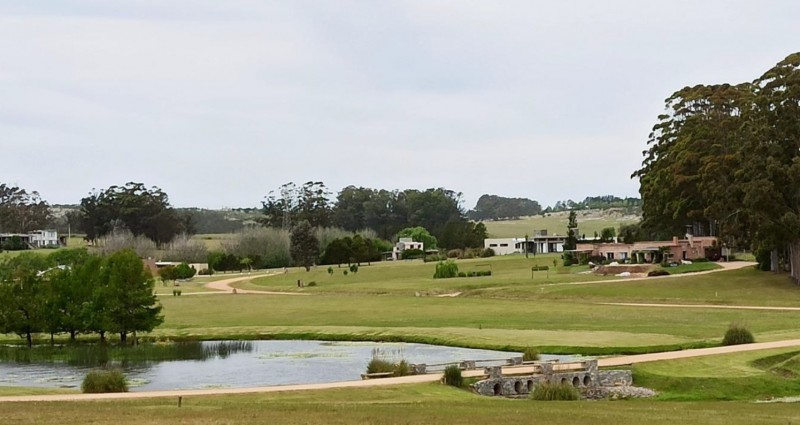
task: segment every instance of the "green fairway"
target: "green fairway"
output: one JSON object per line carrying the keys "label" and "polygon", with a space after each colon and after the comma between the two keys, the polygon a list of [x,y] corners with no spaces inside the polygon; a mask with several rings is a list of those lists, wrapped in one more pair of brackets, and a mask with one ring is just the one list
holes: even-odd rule
{"label": "green fairway", "polygon": [[0,403],[0,416],[9,424],[52,424],[63,425],[92,423],[139,424],[279,424],[451,424],[523,423],[623,425],[632,424],[709,424],[732,425],[783,424],[800,422],[800,411],[796,404],[758,404],[742,402],[671,402],[646,400],[610,402],[541,402],[484,397],[437,384],[421,384],[382,388],[348,389],[248,395],[195,397],[185,397],[180,409],[175,398],[120,401],[30,403]]}

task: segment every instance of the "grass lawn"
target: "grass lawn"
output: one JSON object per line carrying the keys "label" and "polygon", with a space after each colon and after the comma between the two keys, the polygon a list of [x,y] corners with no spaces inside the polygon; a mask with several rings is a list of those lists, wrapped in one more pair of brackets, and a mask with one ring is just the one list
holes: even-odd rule
{"label": "grass lawn", "polygon": [[743,402],[676,402],[654,401],[584,402],[539,402],[528,400],[513,400],[485,397],[437,384],[421,384],[382,388],[325,390],[321,391],[225,396],[185,397],[181,409],[174,398],[121,401],[63,402],[27,404],[15,403],[0,403],[0,416],[9,424],[56,424],[61,425],[95,423],[136,424],[264,424],[268,423],[293,424],[451,424],[524,423],[621,425],[646,423],[651,425],[695,423],[728,425],[781,424],[800,422],[800,408],[791,404],[759,404]]}
{"label": "grass lawn", "polygon": [[739,353],[641,364],[634,367],[634,380],[637,385],[653,388],[660,392],[659,400],[761,400],[775,397],[800,396],[800,351],[795,347],[789,348]]}

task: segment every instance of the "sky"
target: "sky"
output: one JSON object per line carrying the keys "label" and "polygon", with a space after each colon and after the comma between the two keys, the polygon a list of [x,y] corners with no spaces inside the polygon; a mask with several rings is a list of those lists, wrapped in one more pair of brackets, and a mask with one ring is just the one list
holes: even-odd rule
{"label": "sky", "polygon": [[638,182],[629,177],[641,164],[648,135],[670,94],[687,85],[751,81],[788,55],[800,49],[800,3],[794,0],[728,1],[562,0],[411,1],[117,0],[0,1],[0,182],[38,191],[50,204],[76,204],[91,191],[134,181],[162,188],[176,207],[230,208],[259,206],[265,195],[287,182],[323,181],[334,194],[347,185],[389,189],[444,187],[463,193],[464,207],[470,209],[482,194],[531,198],[545,205],[597,195],[638,196]]}

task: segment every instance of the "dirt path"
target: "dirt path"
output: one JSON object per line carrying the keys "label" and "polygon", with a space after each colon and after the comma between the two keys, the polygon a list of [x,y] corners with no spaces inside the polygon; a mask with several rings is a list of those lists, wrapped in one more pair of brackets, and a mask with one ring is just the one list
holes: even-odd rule
{"label": "dirt path", "polygon": [[[138,399],[164,397],[183,397],[262,393],[332,389],[337,388],[360,388],[434,382],[441,380],[442,374],[427,374],[393,378],[339,382],[320,384],[272,386],[265,387],[191,390],[137,392],[104,394],[70,394],[27,396],[12,396],[0,397],[0,402],[34,402],[81,401]],[[599,359],[599,367],[613,367],[648,362],[761,350],[791,347],[800,347],[800,339],[719,347],[616,357]],[[531,366],[504,368],[504,373],[524,374],[533,372]],[[479,377],[484,375],[482,370],[464,371],[463,377]]]}
{"label": "dirt path", "polygon": [[242,294],[275,295],[302,296],[310,295],[305,293],[271,291],[249,290],[233,288],[231,285],[239,282],[249,281],[255,278],[271,276],[278,274],[277,272],[251,275],[250,274],[206,283],[204,287],[214,291],[189,292],[182,294],[183,296],[200,295]]}

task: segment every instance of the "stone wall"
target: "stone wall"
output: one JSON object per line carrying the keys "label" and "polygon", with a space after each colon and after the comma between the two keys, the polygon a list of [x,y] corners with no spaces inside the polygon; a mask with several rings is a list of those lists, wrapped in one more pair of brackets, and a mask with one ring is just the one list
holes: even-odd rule
{"label": "stone wall", "polygon": [[597,370],[597,361],[588,361],[584,370],[559,372],[553,370],[553,364],[545,363],[539,364],[543,373],[524,376],[503,376],[501,367],[484,368],[488,378],[475,383],[473,387],[478,394],[489,396],[511,396],[526,395],[533,391],[536,386],[544,382],[570,384],[582,390],[604,387],[623,386],[632,386],[632,372],[623,370],[601,371]]}

